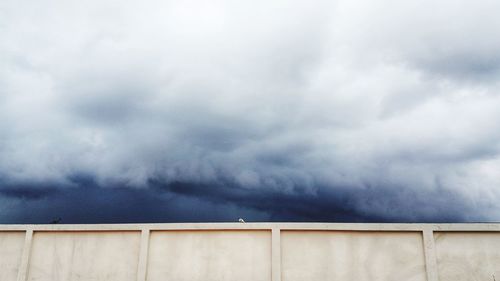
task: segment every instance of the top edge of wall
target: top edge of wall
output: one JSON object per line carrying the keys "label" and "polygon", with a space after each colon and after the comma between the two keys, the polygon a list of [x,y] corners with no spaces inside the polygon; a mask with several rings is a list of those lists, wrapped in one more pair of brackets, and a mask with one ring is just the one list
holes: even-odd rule
{"label": "top edge of wall", "polygon": [[287,230],[328,230],[351,231],[500,231],[500,223],[442,223],[438,224],[430,223],[156,223],[154,224],[8,224],[0,225],[0,231],[25,231],[29,230],[38,231],[116,231],[167,230],[270,230],[274,229]]}

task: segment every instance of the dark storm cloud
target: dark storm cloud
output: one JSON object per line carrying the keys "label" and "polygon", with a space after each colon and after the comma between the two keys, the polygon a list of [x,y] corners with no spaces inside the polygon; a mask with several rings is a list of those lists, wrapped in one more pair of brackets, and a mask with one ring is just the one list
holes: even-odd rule
{"label": "dark storm cloud", "polygon": [[96,185],[89,176],[79,177],[73,180],[73,186],[56,186],[50,193],[36,184],[26,184],[22,187],[15,187],[0,192],[0,200],[2,204],[0,208],[0,223],[49,223],[60,218],[62,223],[114,223],[157,222],[236,221],[239,216],[265,221],[270,216],[263,212],[229,203],[216,204],[203,199],[152,189],[138,189],[116,186],[103,187]]}
{"label": "dark storm cloud", "polygon": [[47,187],[38,187],[34,188],[30,187],[15,186],[13,187],[3,187],[0,191],[0,195],[7,198],[30,199],[39,199],[48,197],[52,196],[58,192],[58,189]]}
{"label": "dark storm cloud", "polygon": [[3,222],[45,221],[57,213],[67,214],[67,222],[128,221],[232,220],[235,212],[257,220],[360,221],[463,221],[500,219],[500,131],[499,34],[498,0],[464,1],[320,1],[316,3],[273,1],[199,3],[195,1],[152,1],[144,3],[85,2],[48,0],[26,4],[8,0],[0,2],[0,114],[0,198]]}
{"label": "dark storm cloud", "polygon": [[392,188],[376,187],[351,188],[347,187],[322,187],[312,194],[304,190],[296,190],[288,193],[266,189],[262,191],[231,186],[213,185],[202,186],[193,184],[173,183],[159,188],[177,194],[198,198],[221,204],[231,203],[240,206],[258,210],[269,214],[271,220],[278,221],[282,220],[329,221],[393,222],[398,221],[416,222],[441,221],[458,221],[471,220],[460,209],[471,207],[458,195],[448,191],[438,190],[425,194],[420,194],[412,190],[401,189],[395,192]]}
{"label": "dark storm cloud", "polygon": [[87,184],[86,180],[71,188],[61,187],[49,191],[38,186],[14,188],[0,191],[0,202],[8,202],[8,208],[2,208],[0,223],[47,223],[60,218],[62,223],[100,223],[119,222],[123,223],[142,222],[176,222],[215,221],[236,222],[241,216],[247,221],[309,221],[354,222],[443,222],[472,221],[478,217],[466,215],[463,210],[472,211],[468,214],[474,214],[474,209],[457,194],[443,190],[434,191],[429,194],[418,193],[411,190],[401,190],[397,192],[383,188],[366,187],[361,189],[327,187],[318,189],[314,194],[300,191],[288,192],[260,190],[217,184],[204,184],[178,183],[164,184],[153,181],[149,189],[135,189],[120,187],[103,187]]}

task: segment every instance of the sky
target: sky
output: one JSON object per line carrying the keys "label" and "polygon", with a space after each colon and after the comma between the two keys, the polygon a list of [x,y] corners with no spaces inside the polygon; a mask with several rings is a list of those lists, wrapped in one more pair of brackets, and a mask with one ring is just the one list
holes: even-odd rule
{"label": "sky", "polygon": [[252,221],[355,222],[479,222],[500,221],[500,21],[498,0],[428,0],[234,1],[226,0],[204,1],[120,1],[0,0],[0,223],[49,223],[60,218],[61,223],[186,222]]}

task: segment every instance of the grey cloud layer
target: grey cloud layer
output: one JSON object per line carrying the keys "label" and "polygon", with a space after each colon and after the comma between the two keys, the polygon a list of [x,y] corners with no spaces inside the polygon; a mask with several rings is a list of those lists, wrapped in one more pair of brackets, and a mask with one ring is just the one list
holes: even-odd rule
{"label": "grey cloud layer", "polygon": [[[430,200],[427,211],[405,202],[420,193],[419,203],[425,204],[425,197],[452,195],[465,208],[452,210],[473,213],[469,216],[456,215],[464,220],[498,220],[500,212],[500,157],[500,19],[496,16],[500,2],[491,0],[469,1],[318,1],[314,3],[282,1],[253,1],[249,2],[217,1],[209,4],[201,1],[101,2],[54,1],[24,2],[6,0],[0,4],[0,177],[7,195],[13,194],[12,185],[73,186],[72,176],[83,174],[94,178],[99,186],[121,186],[133,188],[151,188],[151,180],[167,185],[178,182],[200,185],[222,185],[264,194],[291,196],[331,196],[347,193],[355,210],[378,217],[390,217],[394,209],[409,212],[407,217],[433,217],[426,213],[447,201]],[[228,189],[218,190],[218,197],[233,200]],[[254,195],[238,193],[244,198]]]}

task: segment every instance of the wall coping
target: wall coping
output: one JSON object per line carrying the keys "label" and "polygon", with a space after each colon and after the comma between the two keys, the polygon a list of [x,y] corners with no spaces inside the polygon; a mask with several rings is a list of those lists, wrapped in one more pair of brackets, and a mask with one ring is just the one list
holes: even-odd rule
{"label": "wall coping", "polygon": [[0,231],[107,231],[138,231],[147,230],[151,231],[166,230],[270,230],[274,229],[285,230],[327,230],[350,231],[432,231],[436,232],[443,231],[471,231],[486,232],[491,231],[495,232],[500,231],[500,223],[240,223],[163,223],[141,224],[0,224]]}

